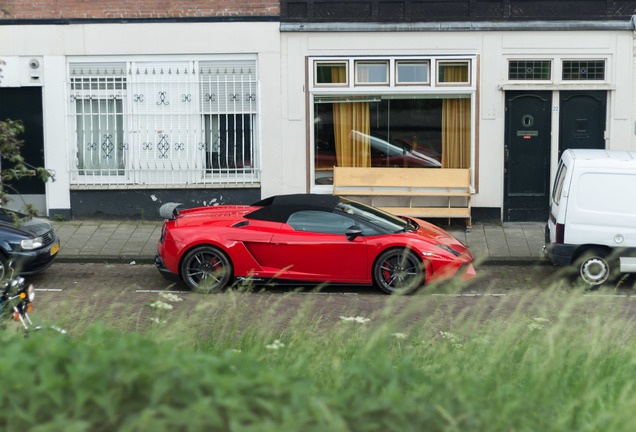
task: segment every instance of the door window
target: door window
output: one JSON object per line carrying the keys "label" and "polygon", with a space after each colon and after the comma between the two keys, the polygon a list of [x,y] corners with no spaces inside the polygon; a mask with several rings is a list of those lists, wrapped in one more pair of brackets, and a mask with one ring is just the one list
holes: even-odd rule
{"label": "door window", "polygon": [[354,220],[343,215],[321,211],[311,210],[305,210],[294,213],[290,216],[287,222],[295,231],[301,231],[328,234],[345,235],[346,230],[355,224]]}

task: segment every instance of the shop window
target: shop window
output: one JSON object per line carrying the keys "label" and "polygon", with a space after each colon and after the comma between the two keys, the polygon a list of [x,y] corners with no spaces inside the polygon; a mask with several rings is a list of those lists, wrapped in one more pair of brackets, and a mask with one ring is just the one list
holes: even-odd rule
{"label": "shop window", "polygon": [[315,96],[314,103],[314,158],[316,184],[332,184],[333,166],[358,167],[461,168],[469,168],[471,157],[471,100],[469,95],[428,97],[424,95],[386,95],[379,97],[369,97],[367,101],[349,101],[345,95],[341,98]]}

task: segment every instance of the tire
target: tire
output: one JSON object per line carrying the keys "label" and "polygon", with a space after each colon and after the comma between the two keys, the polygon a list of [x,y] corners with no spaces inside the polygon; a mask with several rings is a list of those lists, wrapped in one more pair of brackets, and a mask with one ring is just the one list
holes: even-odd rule
{"label": "tire", "polygon": [[578,274],[578,280],[588,287],[594,289],[602,286],[614,280],[617,274],[617,263],[609,257],[609,253],[601,249],[594,248],[584,251],[575,261]]}
{"label": "tire", "polygon": [[180,268],[183,281],[193,290],[201,290],[207,292],[218,292],[225,288],[230,282],[233,277],[233,267],[228,255],[218,248],[211,246],[198,246],[187,252],[182,261]]}
{"label": "tire", "polygon": [[2,254],[4,253],[0,252],[0,281],[6,280],[4,279],[8,277],[8,269],[7,258]]}
{"label": "tire", "polygon": [[415,253],[407,249],[399,248],[385,250],[376,260],[373,269],[373,278],[375,285],[388,294],[407,294],[412,292],[418,288],[425,278],[425,272],[421,262]]}

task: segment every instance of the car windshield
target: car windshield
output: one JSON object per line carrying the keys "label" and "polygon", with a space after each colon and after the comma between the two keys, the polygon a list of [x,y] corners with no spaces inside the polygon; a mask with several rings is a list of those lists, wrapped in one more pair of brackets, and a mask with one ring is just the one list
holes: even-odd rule
{"label": "car windshield", "polygon": [[336,209],[349,214],[356,216],[361,219],[385,230],[394,233],[406,231],[418,228],[413,223],[381,210],[355,201],[349,200],[345,198],[341,198],[340,202],[336,205]]}

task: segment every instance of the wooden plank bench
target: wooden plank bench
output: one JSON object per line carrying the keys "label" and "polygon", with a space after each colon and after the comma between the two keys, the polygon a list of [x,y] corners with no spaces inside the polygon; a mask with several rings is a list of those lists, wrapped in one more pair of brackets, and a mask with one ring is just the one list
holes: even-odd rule
{"label": "wooden plank bench", "polygon": [[[470,169],[428,168],[371,168],[349,167],[334,167],[334,195],[356,197],[369,197],[372,205],[394,214],[428,218],[448,218],[449,222],[451,218],[465,218],[467,230],[471,228],[471,208]],[[389,198],[405,201],[397,205],[387,205],[378,202]]]}

